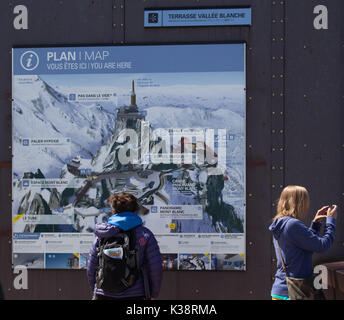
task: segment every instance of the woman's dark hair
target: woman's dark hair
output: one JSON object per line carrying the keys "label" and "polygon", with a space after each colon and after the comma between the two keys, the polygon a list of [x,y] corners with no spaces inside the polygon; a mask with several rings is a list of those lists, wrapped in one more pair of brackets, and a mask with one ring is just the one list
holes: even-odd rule
{"label": "woman's dark hair", "polygon": [[108,203],[112,208],[115,213],[126,212],[135,212],[138,208],[139,207],[137,198],[131,194],[125,193],[121,193],[117,194],[113,194],[109,197],[108,202]]}

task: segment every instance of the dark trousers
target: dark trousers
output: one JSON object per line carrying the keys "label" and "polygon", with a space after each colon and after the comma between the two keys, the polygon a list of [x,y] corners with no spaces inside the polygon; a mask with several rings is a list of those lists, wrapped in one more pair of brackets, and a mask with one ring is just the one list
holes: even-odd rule
{"label": "dark trousers", "polygon": [[108,296],[101,295],[95,294],[94,298],[92,299],[95,300],[145,300],[145,298],[144,296],[134,297],[116,298]]}

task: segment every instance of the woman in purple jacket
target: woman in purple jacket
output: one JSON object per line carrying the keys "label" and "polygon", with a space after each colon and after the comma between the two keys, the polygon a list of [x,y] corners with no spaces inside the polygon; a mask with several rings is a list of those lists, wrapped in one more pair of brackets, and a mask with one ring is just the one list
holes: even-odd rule
{"label": "woman in purple jacket", "polygon": [[93,293],[93,299],[97,300],[140,299],[145,299],[145,289],[143,276],[141,271],[135,283],[130,287],[124,291],[116,294],[106,292],[102,289],[96,288],[96,273],[98,265],[97,249],[102,238],[110,238],[122,231],[127,231],[135,228],[136,236],[136,245],[139,249],[139,264],[140,270],[145,267],[148,279],[150,298],[154,299],[158,297],[162,279],[162,267],[160,251],[156,240],[152,232],[148,229],[142,226],[142,219],[135,213],[139,207],[137,199],[133,195],[126,193],[115,194],[110,196],[109,201],[114,214],[109,219],[107,223],[103,223],[95,225],[95,230],[96,238],[89,254],[89,258],[87,264],[87,273],[89,284]]}

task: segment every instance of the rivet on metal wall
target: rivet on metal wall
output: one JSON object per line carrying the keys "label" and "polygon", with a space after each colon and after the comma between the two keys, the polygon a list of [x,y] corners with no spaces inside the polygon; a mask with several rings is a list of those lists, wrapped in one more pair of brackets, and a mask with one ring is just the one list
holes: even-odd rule
{"label": "rivet on metal wall", "polygon": [[250,241],[249,244],[251,247],[253,244],[253,242]]}
{"label": "rivet on metal wall", "polygon": [[8,149],[12,149],[12,146],[8,146]]}
{"label": "rivet on metal wall", "polygon": [[280,93],[280,96],[283,97],[285,95],[282,93]]}
{"label": "rivet on metal wall", "polygon": [[279,21],[282,23],[284,23],[284,20],[282,19]]}
{"label": "rivet on metal wall", "polygon": [[284,188],[283,187],[283,185],[280,185],[280,189]]}
{"label": "rivet on metal wall", "polygon": [[284,130],[280,130],[280,134],[283,134],[284,132]]}
{"label": "rivet on metal wall", "polygon": [[273,18],[272,23],[276,23],[276,20],[274,19]]}
{"label": "rivet on metal wall", "polygon": [[251,291],[250,289],[249,294],[251,294],[252,296],[253,292],[252,289]]}
{"label": "rivet on metal wall", "polygon": [[274,148],[272,148],[272,152],[275,152],[277,150]]}
{"label": "rivet on metal wall", "polygon": [[119,7],[122,9],[125,7],[122,5]]}
{"label": "rivet on metal wall", "polygon": [[276,94],[274,93],[272,93],[273,98]]}
{"label": "rivet on metal wall", "polygon": [[276,112],[274,111],[273,110],[272,115],[275,115]]}
{"label": "rivet on metal wall", "polygon": [[276,40],[276,38],[272,38],[272,41],[275,42]]}
{"label": "rivet on metal wall", "polygon": [[275,134],[276,130],[273,129],[272,132],[272,134]]}
{"label": "rivet on metal wall", "polygon": [[274,60],[277,58],[274,56],[271,58]]}
{"label": "rivet on metal wall", "polygon": [[272,77],[273,78],[277,77],[273,74]]}
{"label": "rivet on metal wall", "polygon": [[247,196],[252,197],[252,194],[251,193]]}
{"label": "rivet on metal wall", "polygon": [[252,97],[247,98],[251,101],[252,99]]}
{"label": "rivet on metal wall", "polygon": [[125,25],[123,24],[119,25],[122,27]]}
{"label": "rivet on metal wall", "polygon": [[251,149],[252,149],[252,145],[249,145],[248,148]]}
{"label": "rivet on metal wall", "polygon": [[276,5],[276,2],[274,1],[273,0],[272,5]]}
{"label": "rivet on metal wall", "polygon": [[114,22],[113,27],[116,27],[116,24]]}
{"label": "rivet on metal wall", "polygon": [[276,169],[275,166],[271,166],[273,167],[270,169],[275,170]]}
{"label": "rivet on metal wall", "polygon": [[284,148],[280,148],[280,151],[283,152],[284,150]]}
{"label": "rivet on metal wall", "polygon": [[275,187],[274,183],[272,186],[273,190]]}
{"label": "rivet on metal wall", "polygon": [[307,148],[307,144],[304,144],[304,147]]}

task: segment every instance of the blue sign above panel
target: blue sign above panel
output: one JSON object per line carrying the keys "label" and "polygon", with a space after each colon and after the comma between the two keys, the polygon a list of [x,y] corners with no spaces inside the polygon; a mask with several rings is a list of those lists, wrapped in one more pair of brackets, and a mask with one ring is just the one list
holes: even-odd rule
{"label": "blue sign above panel", "polygon": [[145,10],[144,15],[144,27],[176,27],[199,26],[242,26],[246,25],[250,26],[252,23],[251,8],[214,8],[212,9],[183,9],[171,10],[167,9],[157,10]]}

